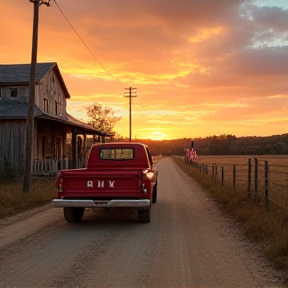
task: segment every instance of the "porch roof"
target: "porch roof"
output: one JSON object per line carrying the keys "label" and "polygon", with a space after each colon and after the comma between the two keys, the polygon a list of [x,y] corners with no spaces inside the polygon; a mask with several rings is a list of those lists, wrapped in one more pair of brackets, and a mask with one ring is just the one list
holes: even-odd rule
{"label": "porch roof", "polygon": [[45,113],[41,113],[40,115],[35,116],[35,118],[42,119],[44,119],[58,122],[63,123],[67,125],[76,127],[84,130],[88,133],[89,133],[106,137],[113,136],[104,132],[102,132],[94,128],[90,125],[82,122],[74,118],[74,117],[67,113],[67,119],[65,119],[61,117],[49,115]]}
{"label": "porch roof", "polygon": [[[34,114],[35,118],[49,120],[80,128],[91,134],[96,135],[102,136],[106,137],[113,136],[113,134],[102,132],[96,129],[92,126],[82,122],[72,116],[66,112],[64,116],[50,115],[44,112],[38,107],[34,105]],[[9,100],[3,100],[5,103],[5,105],[0,105],[0,120],[26,120],[27,115],[28,111],[28,103],[22,102],[18,102]]]}

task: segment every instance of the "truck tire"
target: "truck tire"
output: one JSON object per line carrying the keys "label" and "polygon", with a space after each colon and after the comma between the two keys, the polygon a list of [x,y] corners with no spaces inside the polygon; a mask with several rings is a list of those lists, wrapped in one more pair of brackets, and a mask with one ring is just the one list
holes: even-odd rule
{"label": "truck tire", "polygon": [[151,207],[147,208],[149,209],[143,210],[138,210],[138,212],[139,222],[144,223],[150,223],[151,219]]}
{"label": "truck tire", "polygon": [[84,213],[84,208],[82,207],[64,207],[64,217],[66,221],[70,223],[79,222],[82,220]]}
{"label": "truck tire", "polygon": [[152,197],[152,203],[156,203],[157,199],[157,181],[153,188]]}

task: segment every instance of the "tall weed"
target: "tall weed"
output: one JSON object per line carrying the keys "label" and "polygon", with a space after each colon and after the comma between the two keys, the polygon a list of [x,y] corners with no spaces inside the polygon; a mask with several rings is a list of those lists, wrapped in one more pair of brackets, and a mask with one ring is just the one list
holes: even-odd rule
{"label": "tall weed", "polygon": [[0,219],[9,216],[49,203],[56,196],[54,186],[55,179],[33,179],[31,184],[31,188],[30,193],[22,193],[22,183],[18,181],[13,183],[0,183]]}

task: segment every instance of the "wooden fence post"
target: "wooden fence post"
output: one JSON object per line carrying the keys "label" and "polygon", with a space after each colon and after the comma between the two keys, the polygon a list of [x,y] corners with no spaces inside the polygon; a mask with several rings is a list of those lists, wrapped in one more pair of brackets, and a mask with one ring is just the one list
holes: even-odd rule
{"label": "wooden fence post", "polygon": [[248,191],[247,189],[248,194],[248,198],[251,199],[251,158],[249,158],[248,161]]}
{"label": "wooden fence post", "polygon": [[235,191],[236,188],[236,166],[234,163],[233,168],[233,187]]}
{"label": "wooden fence post", "polygon": [[224,168],[222,165],[221,170],[221,181],[223,187],[224,184]]}
{"label": "wooden fence post", "polygon": [[270,209],[269,194],[269,170],[268,161],[265,161],[265,202],[266,210],[269,210]]}
{"label": "wooden fence post", "polygon": [[254,174],[255,172],[254,179],[254,188],[255,198],[257,197],[258,185],[258,159],[256,158],[254,158],[255,164],[255,168],[254,172],[255,170]]}

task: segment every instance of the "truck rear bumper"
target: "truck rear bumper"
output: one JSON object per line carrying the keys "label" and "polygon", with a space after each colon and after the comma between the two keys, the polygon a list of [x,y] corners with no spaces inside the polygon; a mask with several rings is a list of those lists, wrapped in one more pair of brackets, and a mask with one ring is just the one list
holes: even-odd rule
{"label": "truck rear bumper", "polygon": [[131,208],[143,208],[148,207],[151,205],[151,201],[149,199],[129,200],[131,199],[123,200],[89,200],[59,199],[55,199],[51,202],[54,204],[54,207],[74,207],[95,208],[112,208],[116,207]]}

